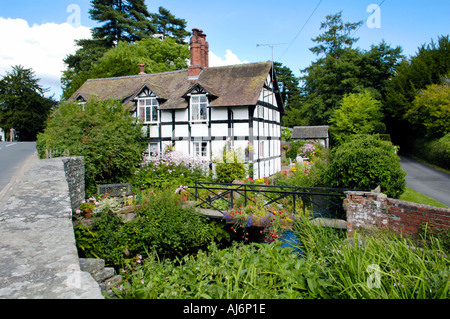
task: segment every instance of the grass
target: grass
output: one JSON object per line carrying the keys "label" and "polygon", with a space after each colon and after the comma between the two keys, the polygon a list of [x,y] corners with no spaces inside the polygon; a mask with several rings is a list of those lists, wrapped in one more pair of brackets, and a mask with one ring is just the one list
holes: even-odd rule
{"label": "grass", "polygon": [[418,192],[412,189],[407,187],[405,193],[401,195],[399,199],[401,200],[408,201],[421,204],[444,208],[449,208],[449,207],[432,198]]}
{"label": "grass", "polygon": [[213,244],[209,249],[174,260],[165,259],[161,260],[154,254],[149,254],[148,258],[136,267],[123,272],[124,284],[116,292],[119,298],[167,299],[300,299],[304,298],[327,299],[449,299],[450,270],[448,256],[439,239],[425,235],[427,239],[420,247],[416,247],[410,240],[398,237],[390,233],[381,232],[372,237],[348,239],[345,232],[312,224],[307,217],[302,217],[293,230],[300,240],[302,255],[294,254],[291,248],[281,248],[279,241],[269,244],[233,244],[230,248],[220,249]]}

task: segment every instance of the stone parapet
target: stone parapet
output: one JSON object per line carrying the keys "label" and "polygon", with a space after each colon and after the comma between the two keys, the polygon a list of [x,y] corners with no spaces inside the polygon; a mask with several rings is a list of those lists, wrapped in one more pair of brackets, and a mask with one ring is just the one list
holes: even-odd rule
{"label": "stone parapet", "polygon": [[71,193],[78,193],[78,196],[84,196],[84,186],[76,184],[75,180],[81,180],[81,174],[76,170],[84,164],[83,159],[54,158],[56,159],[39,160],[28,170],[17,184],[14,192],[0,212],[0,298],[25,299],[96,299],[103,298],[99,285],[89,273],[81,270],[75,240],[72,221],[72,210]]}

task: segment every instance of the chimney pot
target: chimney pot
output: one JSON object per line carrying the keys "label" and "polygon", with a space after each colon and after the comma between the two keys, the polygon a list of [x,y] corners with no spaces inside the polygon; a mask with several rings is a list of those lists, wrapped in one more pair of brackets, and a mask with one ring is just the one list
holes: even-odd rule
{"label": "chimney pot", "polygon": [[140,70],[139,76],[140,75],[146,74],[145,71],[145,64],[139,64]]}

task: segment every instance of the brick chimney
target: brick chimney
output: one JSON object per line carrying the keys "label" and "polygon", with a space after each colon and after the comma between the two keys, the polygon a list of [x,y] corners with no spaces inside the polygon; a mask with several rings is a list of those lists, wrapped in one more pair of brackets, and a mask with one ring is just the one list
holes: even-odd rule
{"label": "brick chimney", "polygon": [[143,75],[146,74],[145,71],[145,64],[139,64],[140,70],[140,71],[139,75]]}
{"label": "brick chimney", "polygon": [[191,60],[191,64],[189,68],[189,77],[197,77],[205,67],[206,69],[209,65],[209,45],[206,40],[206,36],[201,29],[194,28],[192,31],[193,34],[191,38],[190,44]]}

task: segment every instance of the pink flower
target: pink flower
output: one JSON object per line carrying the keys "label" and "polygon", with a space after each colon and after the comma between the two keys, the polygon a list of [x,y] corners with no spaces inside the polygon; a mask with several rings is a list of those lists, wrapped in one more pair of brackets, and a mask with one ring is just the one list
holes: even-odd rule
{"label": "pink flower", "polygon": [[81,210],[77,209],[79,210],[76,210],[76,214],[81,214]]}

